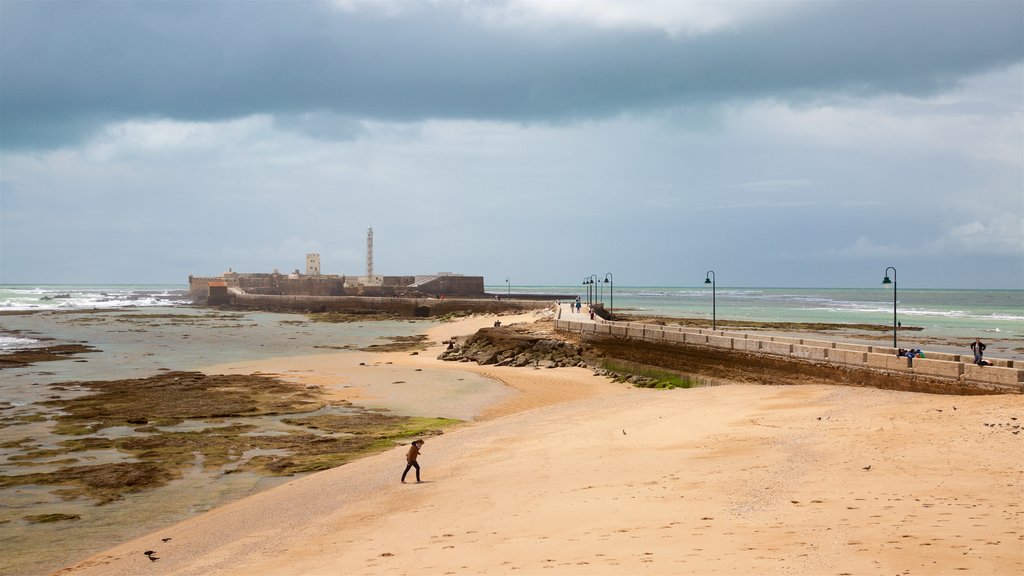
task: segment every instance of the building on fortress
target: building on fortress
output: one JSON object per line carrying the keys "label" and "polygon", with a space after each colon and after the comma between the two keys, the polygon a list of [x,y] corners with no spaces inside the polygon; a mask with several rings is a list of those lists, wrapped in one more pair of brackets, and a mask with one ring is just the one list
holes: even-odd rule
{"label": "building on fortress", "polygon": [[189,276],[189,293],[194,303],[214,305],[231,303],[234,296],[241,294],[284,296],[336,296],[399,297],[421,298],[426,297],[445,297],[478,298],[486,297],[483,276],[467,276],[445,272],[429,275],[391,276],[380,275],[368,276],[353,276],[321,274],[318,255],[307,255],[307,270],[305,274],[296,269],[291,274],[282,274],[275,270],[270,273],[239,273],[230,269],[221,275],[209,277]]}

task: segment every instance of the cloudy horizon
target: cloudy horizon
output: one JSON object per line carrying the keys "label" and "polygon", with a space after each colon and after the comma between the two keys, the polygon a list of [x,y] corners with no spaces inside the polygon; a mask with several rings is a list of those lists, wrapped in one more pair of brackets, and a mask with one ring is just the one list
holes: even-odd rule
{"label": "cloudy horizon", "polygon": [[621,285],[698,286],[711,268],[722,286],[875,287],[890,265],[907,288],[1024,288],[1024,2],[362,2],[0,2],[0,283],[183,283],[189,275],[302,269],[306,252],[320,252],[324,273],[358,275],[365,270],[365,229],[375,228],[375,271],[391,276],[449,271],[484,276],[489,285],[573,285],[589,273],[613,272]]}

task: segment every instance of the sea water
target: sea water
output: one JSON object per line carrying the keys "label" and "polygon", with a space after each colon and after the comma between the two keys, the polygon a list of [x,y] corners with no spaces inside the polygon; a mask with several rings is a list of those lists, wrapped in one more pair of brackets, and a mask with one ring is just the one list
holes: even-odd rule
{"label": "sea water", "polygon": [[[701,286],[697,287],[653,287],[615,286],[609,283],[597,283],[592,298],[610,308],[629,314],[710,319],[715,318],[759,322],[801,322],[892,325],[895,299],[896,321],[902,325],[924,328],[932,337],[969,338],[992,336],[1024,338],[1024,290],[900,289],[894,293],[892,287],[860,288],[746,288]],[[0,285],[0,311],[31,310],[76,310],[96,308],[173,307],[189,304],[187,285]],[[493,294],[541,293],[579,295],[587,301],[587,286],[518,286],[496,285],[485,288]],[[11,341],[9,336],[0,337],[0,350],[11,347],[24,347],[26,341]]]}
{"label": "sea water", "polygon": [[[617,312],[639,315],[711,319],[713,314],[719,320],[727,319],[755,322],[792,322],[893,325],[895,296],[896,322],[903,326],[922,328],[927,335],[940,338],[972,339],[978,337],[1024,338],[1024,290],[900,289],[896,292],[886,287],[854,289],[846,288],[765,288],[697,287],[617,287],[599,283],[597,293],[590,296]],[[520,287],[492,286],[487,291],[497,294],[536,293],[577,294],[586,302],[588,297],[587,286],[540,286]]]}
{"label": "sea water", "polygon": [[13,285],[0,285],[0,311],[31,310],[69,310],[95,308],[113,308],[147,306],[174,306],[188,303],[188,286],[179,284],[159,285],[138,285],[124,284],[102,285],[57,285],[27,284]]}
{"label": "sea water", "polygon": [[[58,409],[44,402],[57,396],[66,397],[87,393],[73,382],[146,377],[172,370],[194,370],[225,363],[278,357],[320,354],[348,354],[342,348],[360,348],[385,342],[385,338],[418,334],[435,323],[427,320],[314,323],[303,315],[251,311],[239,312],[185,306],[184,291],[154,287],[4,287],[8,313],[0,313],[0,331],[6,351],[59,344],[85,343],[95,350],[55,361],[4,369],[0,375],[0,476],[50,471],[70,464],[60,462],[69,455],[19,460],[28,452],[53,448],[71,437],[53,434]],[[56,486],[14,486],[0,489],[0,574],[42,574],[144,532],[150,531],[285,481],[248,472],[224,474],[197,466],[178,481],[98,507],[89,499],[64,500],[54,493]],[[402,379],[435,387],[441,392],[457,390],[476,395],[502,386],[489,378],[450,370],[426,368]],[[74,453],[75,465],[91,465],[132,459],[114,450],[88,450]],[[278,416],[224,419],[257,426],[262,434],[286,428]],[[50,513],[75,514],[79,520],[37,524],[27,521],[28,516]],[[113,436],[135,433],[127,428],[109,428],[92,436]],[[181,427],[221,426],[204,419],[183,423]],[[42,299],[48,293],[67,297]],[[156,300],[158,305],[138,306]],[[359,376],[352,385],[364,384]]]}

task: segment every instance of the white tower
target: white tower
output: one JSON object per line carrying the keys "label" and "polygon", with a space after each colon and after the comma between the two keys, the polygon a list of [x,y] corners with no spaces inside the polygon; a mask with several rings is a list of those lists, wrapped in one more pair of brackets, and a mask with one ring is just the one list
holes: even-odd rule
{"label": "white tower", "polygon": [[367,238],[367,256],[366,260],[367,270],[366,272],[367,280],[372,282],[374,276],[373,255],[373,231],[372,227],[368,227]]}

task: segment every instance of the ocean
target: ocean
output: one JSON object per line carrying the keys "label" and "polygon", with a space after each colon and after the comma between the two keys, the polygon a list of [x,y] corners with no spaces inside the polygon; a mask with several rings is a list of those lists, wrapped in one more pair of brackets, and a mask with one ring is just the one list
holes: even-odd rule
{"label": "ocean", "polygon": [[[893,325],[893,290],[880,286],[876,288],[715,288],[714,312],[716,319],[760,322],[798,322]],[[896,319],[902,326],[923,328],[922,333],[931,337],[969,339],[979,337],[1024,338],[1024,290],[901,289],[896,294]],[[596,299],[618,312],[639,315],[712,319],[713,311],[712,287],[614,287],[614,293],[609,285],[600,284]],[[488,286],[487,291],[499,294],[534,293],[577,294],[587,301],[587,286],[538,286],[522,287]]]}
{"label": "ocean", "polygon": [[[880,286],[875,288],[715,288],[714,312],[715,318],[759,322],[801,322],[893,325],[893,289]],[[930,337],[952,339],[995,338],[1024,339],[1024,290],[900,289],[896,295],[896,319],[902,326],[922,328],[922,334]],[[180,306],[189,304],[186,285],[0,285],[0,310],[67,310],[105,308]],[[628,314],[709,319],[713,316],[711,287],[616,287],[599,282],[594,300],[604,302],[606,307]],[[522,293],[579,294],[586,302],[587,286],[517,286],[496,285],[485,287],[488,292],[501,295]],[[0,336],[0,350],[27,346],[29,342],[9,336]]]}

